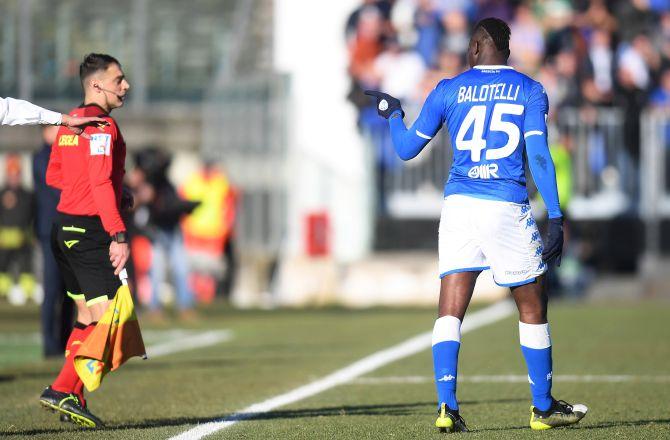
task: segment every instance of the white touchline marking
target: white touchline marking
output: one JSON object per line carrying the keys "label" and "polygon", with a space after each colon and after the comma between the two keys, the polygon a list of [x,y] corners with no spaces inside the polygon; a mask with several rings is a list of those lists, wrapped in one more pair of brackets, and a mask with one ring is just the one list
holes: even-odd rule
{"label": "white touchline marking", "polygon": [[231,330],[213,330],[205,332],[183,337],[166,342],[160,343],[147,347],[147,355],[149,359],[175,353],[213,345],[233,339]]}
{"label": "white touchline marking", "polygon": [[[170,440],[196,440],[212,434],[231,426],[238,422],[272,410],[310,397],[352,380],[395,361],[413,355],[431,347],[432,331],[421,334],[389,348],[376,352],[322,378],[282,394],[252,405],[230,416],[199,425],[180,434],[170,438]],[[493,323],[509,316],[517,310],[512,300],[505,300],[494,304],[465,317],[462,327],[461,333],[465,333]]]}
{"label": "white touchline marking", "polygon": [[[670,375],[553,375],[552,379],[555,382],[598,383],[646,382],[656,383],[665,383],[670,382]],[[388,376],[386,377],[364,377],[353,380],[352,384],[362,385],[407,384],[434,383],[434,378],[430,376]],[[460,375],[457,379],[459,383],[527,383],[528,379],[527,375]]]}

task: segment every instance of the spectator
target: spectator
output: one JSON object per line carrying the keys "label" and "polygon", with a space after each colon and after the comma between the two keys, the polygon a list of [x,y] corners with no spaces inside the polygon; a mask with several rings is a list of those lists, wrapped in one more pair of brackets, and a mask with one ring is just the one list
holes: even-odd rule
{"label": "spectator", "polygon": [[653,90],[649,98],[649,102],[653,107],[666,110],[670,109],[670,68],[666,68],[661,74],[660,83],[658,87]]}
{"label": "spectator", "polygon": [[415,98],[419,83],[425,74],[426,68],[424,63],[420,55],[414,51],[401,47],[398,41],[394,38],[387,42],[387,49],[381,54],[377,58],[374,63],[374,75],[379,88],[396,97],[402,101],[406,102]]}
{"label": "spectator", "polygon": [[458,10],[451,10],[443,14],[443,23],[445,30],[445,36],[442,45],[443,49],[463,55],[467,50],[470,38],[469,31],[469,25],[465,12]]}
{"label": "spectator", "polygon": [[612,47],[611,35],[606,31],[602,29],[595,29],[591,37],[588,52],[588,57],[586,70],[590,73],[583,84],[582,93],[589,102],[593,104],[607,104],[611,103],[613,98],[614,80],[613,75],[615,62]]}
{"label": "spectator", "polygon": [[144,150],[136,155],[136,165],[138,169],[140,190],[137,194],[138,202],[148,206],[148,216],[145,229],[152,244],[152,265],[150,270],[151,288],[151,300],[149,306],[150,318],[160,322],[164,319],[161,310],[161,286],[165,279],[169,261],[170,270],[176,295],[176,303],[181,319],[192,320],[196,317],[193,307],[193,296],[188,284],[188,268],[184,248],[182,235],[179,225],[182,216],[191,212],[198,204],[184,201],[178,197],[175,189],[168,179],[167,172],[171,159],[161,150],[153,148]]}
{"label": "spectator", "polygon": [[230,295],[234,280],[237,263],[234,249],[233,234],[236,212],[237,193],[230,183],[227,177],[214,161],[205,161],[202,169],[191,175],[180,188],[180,195],[186,200],[200,203],[192,213],[184,217],[182,224],[185,246],[190,258],[193,262],[191,276],[193,288],[198,298],[205,302],[210,302],[217,292],[228,299]]}
{"label": "spectator", "polygon": [[416,8],[414,20],[417,33],[417,40],[415,48],[417,52],[423,60],[426,66],[434,66],[436,63],[444,30],[439,12],[435,7],[433,0],[419,0]]}
{"label": "spectator", "polygon": [[369,105],[369,99],[363,94],[363,90],[375,84],[373,69],[375,59],[383,50],[382,42],[386,23],[382,14],[376,3],[367,1],[365,5],[354,13],[356,19],[350,18],[352,30],[347,32],[347,42],[349,53],[349,71],[352,81],[348,99],[360,109]]}
{"label": "spectator", "polygon": [[510,45],[511,58],[510,62],[518,65],[521,70],[529,72],[533,72],[537,70],[544,54],[544,35],[539,23],[533,15],[531,10],[527,5],[521,4],[516,11],[516,16],[514,20],[510,25],[511,32]]}
{"label": "spectator", "polygon": [[32,239],[31,228],[34,216],[34,202],[32,193],[22,186],[22,172],[21,157],[16,154],[8,154],[5,159],[6,175],[5,185],[0,191],[0,273],[2,277],[2,291],[9,295],[10,302],[21,304],[35,293],[36,287],[35,279],[32,273]]}
{"label": "spectator", "polygon": [[51,232],[53,220],[60,197],[60,191],[47,185],[45,177],[52,146],[58,132],[58,127],[50,126],[42,129],[43,141],[42,147],[33,157],[33,178],[36,202],[35,207],[35,230],[42,253],[43,269],[42,283],[44,292],[44,297],[41,309],[41,326],[43,346],[43,353],[45,357],[58,357],[62,356],[74,322],[74,303],[70,297],[66,295],[64,282],[51,249]]}

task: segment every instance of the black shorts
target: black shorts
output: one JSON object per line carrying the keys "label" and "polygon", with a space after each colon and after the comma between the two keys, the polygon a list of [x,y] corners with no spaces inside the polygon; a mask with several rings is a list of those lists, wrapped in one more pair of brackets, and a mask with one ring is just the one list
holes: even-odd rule
{"label": "black shorts", "polygon": [[111,263],[109,256],[109,247],[111,243],[111,236],[104,230],[99,216],[79,216],[57,213],[52,229],[51,238],[51,246],[56,260],[64,280],[68,296],[76,300],[86,299],[87,306],[113,298],[121,284],[120,278],[113,274],[115,270]]}

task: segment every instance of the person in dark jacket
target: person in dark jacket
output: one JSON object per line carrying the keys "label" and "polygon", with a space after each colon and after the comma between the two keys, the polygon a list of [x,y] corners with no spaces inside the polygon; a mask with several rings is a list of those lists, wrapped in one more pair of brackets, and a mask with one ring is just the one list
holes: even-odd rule
{"label": "person in dark jacket", "polygon": [[63,279],[51,250],[50,239],[52,225],[60,195],[60,191],[47,185],[45,179],[46,171],[51,151],[51,147],[59,128],[50,126],[43,129],[43,147],[33,157],[32,166],[35,195],[35,230],[42,252],[44,297],[41,309],[41,320],[43,347],[43,353],[45,357],[61,357],[64,353],[65,347],[71,331],[74,318],[74,304],[71,298],[65,294],[65,288]]}
{"label": "person in dark jacket", "polygon": [[186,201],[179,197],[174,186],[169,180],[167,174],[171,159],[165,152],[156,148],[149,148],[138,153],[135,157],[137,171],[142,177],[137,189],[136,199],[140,204],[136,216],[143,211],[147,214],[138,215],[146,218],[143,229],[152,243],[152,262],[150,272],[151,286],[150,317],[157,321],[161,319],[160,288],[166,277],[167,267],[169,267],[176,295],[176,303],[181,319],[194,320],[193,303],[193,295],[188,283],[188,265],[180,224],[182,216],[191,212],[199,203]]}

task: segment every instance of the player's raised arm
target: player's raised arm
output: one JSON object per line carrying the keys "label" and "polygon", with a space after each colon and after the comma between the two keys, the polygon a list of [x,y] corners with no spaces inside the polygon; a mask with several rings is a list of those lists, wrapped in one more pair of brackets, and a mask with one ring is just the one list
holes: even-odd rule
{"label": "player's raised arm", "polygon": [[0,98],[0,124],[5,125],[59,125],[63,119],[60,113],[51,111],[35,105],[27,101],[11,98]]}
{"label": "player's raised arm", "polygon": [[399,157],[403,160],[409,160],[417,156],[442,126],[442,100],[440,91],[443,80],[429,95],[418,118],[408,131],[403,121],[404,113],[399,100],[385,93],[376,91],[366,91],[365,93],[376,98],[378,114],[388,119],[394,148]]}
{"label": "player's raised arm", "polygon": [[529,167],[533,178],[547,209],[549,220],[548,234],[542,258],[547,262],[556,260],[557,265],[560,265],[563,243],[563,217],[560,209],[554,164],[550,154],[547,139],[546,117],[548,112],[548,99],[545,91],[537,82],[532,88],[526,109],[526,114],[524,122],[524,135]]}

